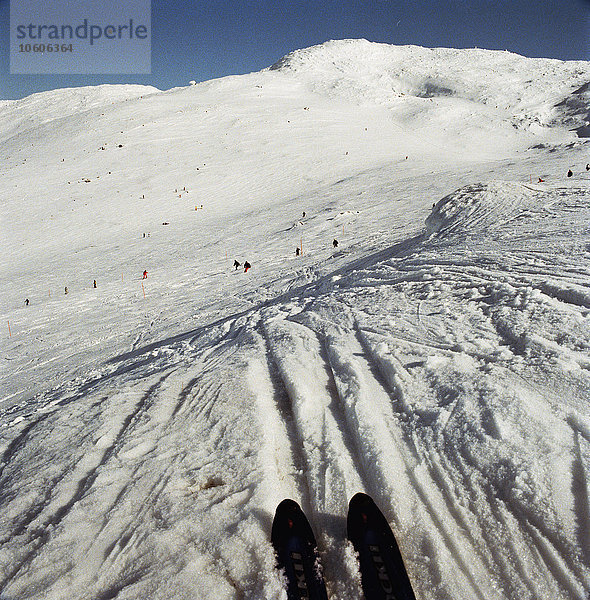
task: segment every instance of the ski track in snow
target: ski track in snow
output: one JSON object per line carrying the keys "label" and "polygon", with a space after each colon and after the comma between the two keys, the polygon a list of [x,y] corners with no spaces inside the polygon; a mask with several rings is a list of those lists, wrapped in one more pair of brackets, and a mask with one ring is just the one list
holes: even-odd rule
{"label": "ski track in snow", "polygon": [[[196,246],[178,224],[179,245],[153,235],[154,257],[164,251],[170,265],[167,280],[150,268],[147,299],[112,266],[104,296],[72,289],[70,309],[62,309],[55,298],[39,307],[39,321],[24,321],[29,345],[16,333],[3,358],[15,364],[2,413],[0,444],[0,598],[64,600],[201,599],[285,600],[269,537],[274,509],[285,496],[300,501],[315,531],[331,600],[355,600],[362,595],[354,551],[345,538],[347,501],[359,490],[372,495],[392,526],[419,600],[587,600],[590,587],[590,277],[590,188],[588,179],[533,184],[523,173],[555,169],[544,152],[493,162],[483,150],[478,163],[443,161],[435,175],[426,159],[394,179],[382,145],[374,162],[364,159],[367,142],[350,146],[359,164],[349,171],[342,167],[341,142],[328,147],[336,171],[327,178],[312,164],[324,154],[314,141],[318,122],[337,141],[355,122],[358,106],[332,103],[339,94],[360,94],[359,89],[315,80],[313,94],[285,75],[265,73],[207,83],[190,108],[204,119],[198,142],[216,144],[202,166],[238,143],[236,169],[262,169],[249,193],[264,195],[264,173],[278,173],[272,192],[281,198],[281,218],[261,201],[224,228],[211,216]],[[256,245],[255,281],[219,263],[219,252]],[[221,176],[222,165],[195,174],[223,198],[244,190],[244,179]],[[274,149],[273,127],[295,130],[293,139],[314,156],[287,168],[290,147]],[[167,132],[150,122],[156,144],[185,138],[179,104],[167,108]],[[151,114],[128,89],[133,114],[116,105],[136,140],[142,140],[140,121]],[[225,115],[214,101],[236,90],[261,108]],[[185,259],[197,247],[205,265],[195,278]],[[442,116],[429,106],[420,131],[429,133]],[[577,147],[556,146],[561,168],[572,160]],[[410,148],[423,150],[429,144],[412,132],[403,139]],[[382,124],[386,136],[400,136],[400,124]],[[284,63],[290,70],[306,57],[305,51]],[[306,236],[302,258],[290,255]],[[87,110],[103,110],[98,93]],[[334,235],[345,241],[338,249],[328,248]],[[396,116],[418,103],[391,107]],[[383,79],[375,90],[381,112]],[[263,84],[273,103],[259,100]],[[309,182],[300,183],[301,164]]]}
{"label": "ski track in snow", "polygon": [[[575,392],[588,389],[587,338],[580,326],[586,319],[585,287],[576,270],[554,264],[548,281],[548,261],[556,258],[535,248],[537,262],[525,261],[517,248],[500,251],[481,235],[481,215],[460,229],[432,234],[399,255],[335,278],[330,289],[319,279],[289,298],[220,322],[204,337],[193,333],[167,347],[142,349],[137,342],[111,377],[86,382],[68,393],[54,391],[32,417],[14,426],[4,445],[0,475],[3,507],[3,592],[6,598],[37,597],[50,588],[58,599],[67,580],[76,585],[67,592],[81,598],[133,598],[152,589],[149,574],[155,568],[173,578],[186,576],[183,570],[204,569],[216,590],[241,588],[246,597],[279,595],[265,532],[274,506],[284,495],[299,498],[315,526],[332,598],[354,598],[360,593],[353,554],[344,537],[347,500],[360,488],[375,496],[393,525],[419,596],[442,598],[583,598],[590,552],[585,537],[590,518],[587,478],[589,437],[584,399]],[[588,194],[579,189],[565,196],[553,190],[524,218],[494,220],[494,241],[518,245],[529,229],[540,247],[544,223],[564,236],[573,195],[578,209],[588,212]],[[220,540],[240,538],[241,519],[254,520],[240,550],[250,557],[247,573]],[[158,554],[169,527],[194,546],[180,562],[181,548]],[[57,559],[73,542],[85,554],[84,566]],[[203,525],[204,510],[212,514],[223,505],[221,523]],[[65,447],[47,443],[74,435],[76,442]],[[526,448],[543,443],[548,461]],[[260,462],[261,482],[244,462]],[[251,512],[260,501],[266,513],[257,517]],[[231,448],[230,456],[223,456],[220,447]],[[41,461],[43,470],[26,468]],[[166,585],[155,588],[165,598]],[[545,487],[556,496],[542,496]],[[255,572],[266,567],[265,578]]]}

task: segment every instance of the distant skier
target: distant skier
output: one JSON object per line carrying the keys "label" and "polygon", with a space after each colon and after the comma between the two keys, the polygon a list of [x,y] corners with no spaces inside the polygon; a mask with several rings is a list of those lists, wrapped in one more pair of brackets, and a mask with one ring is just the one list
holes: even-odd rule
{"label": "distant skier", "polygon": [[147,279],[148,276],[147,271],[148,270],[144,270],[142,279],[145,279],[143,280]]}
{"label": "distant skier", "polygon": [[25,299],[25,305],[28,306],[29,306],[29,299],[27,299],[29,298]]}
{"label": "distant skier", "polygon": [[240,266],[241,266],[239,262],[236,260],[234,260],[234,265],[236,271]]}
{"label": "distant skier", "polygon": [[69,294],[68,293],[68,288],[66,285],[65,290],[65,295]]}
{"label": "distant skier", "polygon": [[306,213],[304,210],[302,216],[304,218],[306,217]]}
{"label": "distant skier", "polygon": [[247,261],[245,261],[244,266],[244,272],[247,272],[251,267],[250,263]]}
{"label": "distant skier", "polygon": [[96,289],[97,287],[97,283],[95,279],[93,282],[93,288]]}
{"label": "distant skier", "polygon": [[300,256],[300,249],[298,246],[296,249],[296,256]]}
{"label": "distant skier", "polygon": [[573,173],[571,169],[569,170],[568,171],[567,176],[570,177],[574,176],[573,175]]}
{"label": "distant skier", "polygon": [[586,167],[586,171],[590,171],[590,164],[587,164]]}
{"label": "distant skier", "polygon": [[333,247],[336,248],[338,247],[338,241],[339,240],[335,239],[333,241]]}

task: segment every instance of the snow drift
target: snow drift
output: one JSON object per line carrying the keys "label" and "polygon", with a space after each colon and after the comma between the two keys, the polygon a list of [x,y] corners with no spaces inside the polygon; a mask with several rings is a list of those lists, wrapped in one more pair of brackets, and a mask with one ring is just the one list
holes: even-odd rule
{"label": "snow drift", "polygon": [[475,184],[467,186],[456,191],[438,202],[426,220],[427,230],[447,236],[451,234],[476,235],[487,233],[492,229],[504,226],[510,220],[524,217],[531,211],[538,210],[540,204],[548,197],[543,188],[520,183],[504,182],[498,181],[485,184]]}

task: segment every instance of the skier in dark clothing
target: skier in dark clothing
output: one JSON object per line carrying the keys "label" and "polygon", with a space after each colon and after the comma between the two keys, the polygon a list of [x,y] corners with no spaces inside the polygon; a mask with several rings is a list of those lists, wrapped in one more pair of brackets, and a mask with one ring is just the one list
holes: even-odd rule
{"label": "skier in dark clothing", "polygon": [[251,269],[251,266],[249,262],[247,261],[245,261],[244,266],[244,272],[247,272],[250,267]]}
{"label": "skier in dark clothing", "polygon": [[239,262],[236,260],[234,260],[234,265],[236,271],[240,266],[241,266]]}
{"label": "skier in dark clothing", "polygon": [[590,164],[587,164],[586,167],[586,171],[590,171]]}
{"label": "skier in dark clothing", "polygon": [[570,177],[574,176],[573,175],[573,173],[571,169],[569,170],[568,171],[567,176]]}
{"label": "skier in dark clothing", "polygon": [[333,247],[336,248],[338,247],[338,241],[339,240],[335,239],[333,241]]}
{"label": "skier in dark clothing", "polygon": [[30,303],[28,298],[26,299],[25,300],[25,305],[28,306],[29,306],[29,302]]}
{"label": "skier in dark clothing", "polygon": [[97,283],[95,279],[93,282],[93,288],[96,289],[97,287]]}

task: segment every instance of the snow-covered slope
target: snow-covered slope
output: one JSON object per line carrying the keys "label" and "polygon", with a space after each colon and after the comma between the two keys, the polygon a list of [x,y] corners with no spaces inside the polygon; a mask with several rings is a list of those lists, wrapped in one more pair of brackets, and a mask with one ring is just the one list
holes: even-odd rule
{"label": "snow-covered slope", "polygon": [[[418,599],[491,600],[552,598],[586,600],[590,584],[590,408],[590,311],[589,148],[578,130],[589,109],[583,87],[590,81],[590,64],[529,59],[501,52],[394,47],[350,39],[292,53],[265,71],[162,92],[134,86],[56,91],[0,106],[2,320],[6,324],[0,375],[0,595],[3,599],[284,598],[269,541],[271,519],[278,501],[291,496],[303,505],[316,530],[331,599],[352,600],[361,596],[354,554],[345,540],[346,503],[354,493],[365,490],[377,500],[397,535]],[[253,264],[247,273],[233,267],[234,259]]]}
{"label": "snow-covered slope", "polygon": [[23,141],[23,135],[45,124],[56,120],[58,128],[63,119],[89,111],[96,111],[117,103],[159,91],[155,88],[135,85],[99,85],[101,86],[53,90],[34,94],[21,100],[3,102],[0,106],[2,138],[5,144],[14,136],[19,136],[16,143],[20,145]]}

